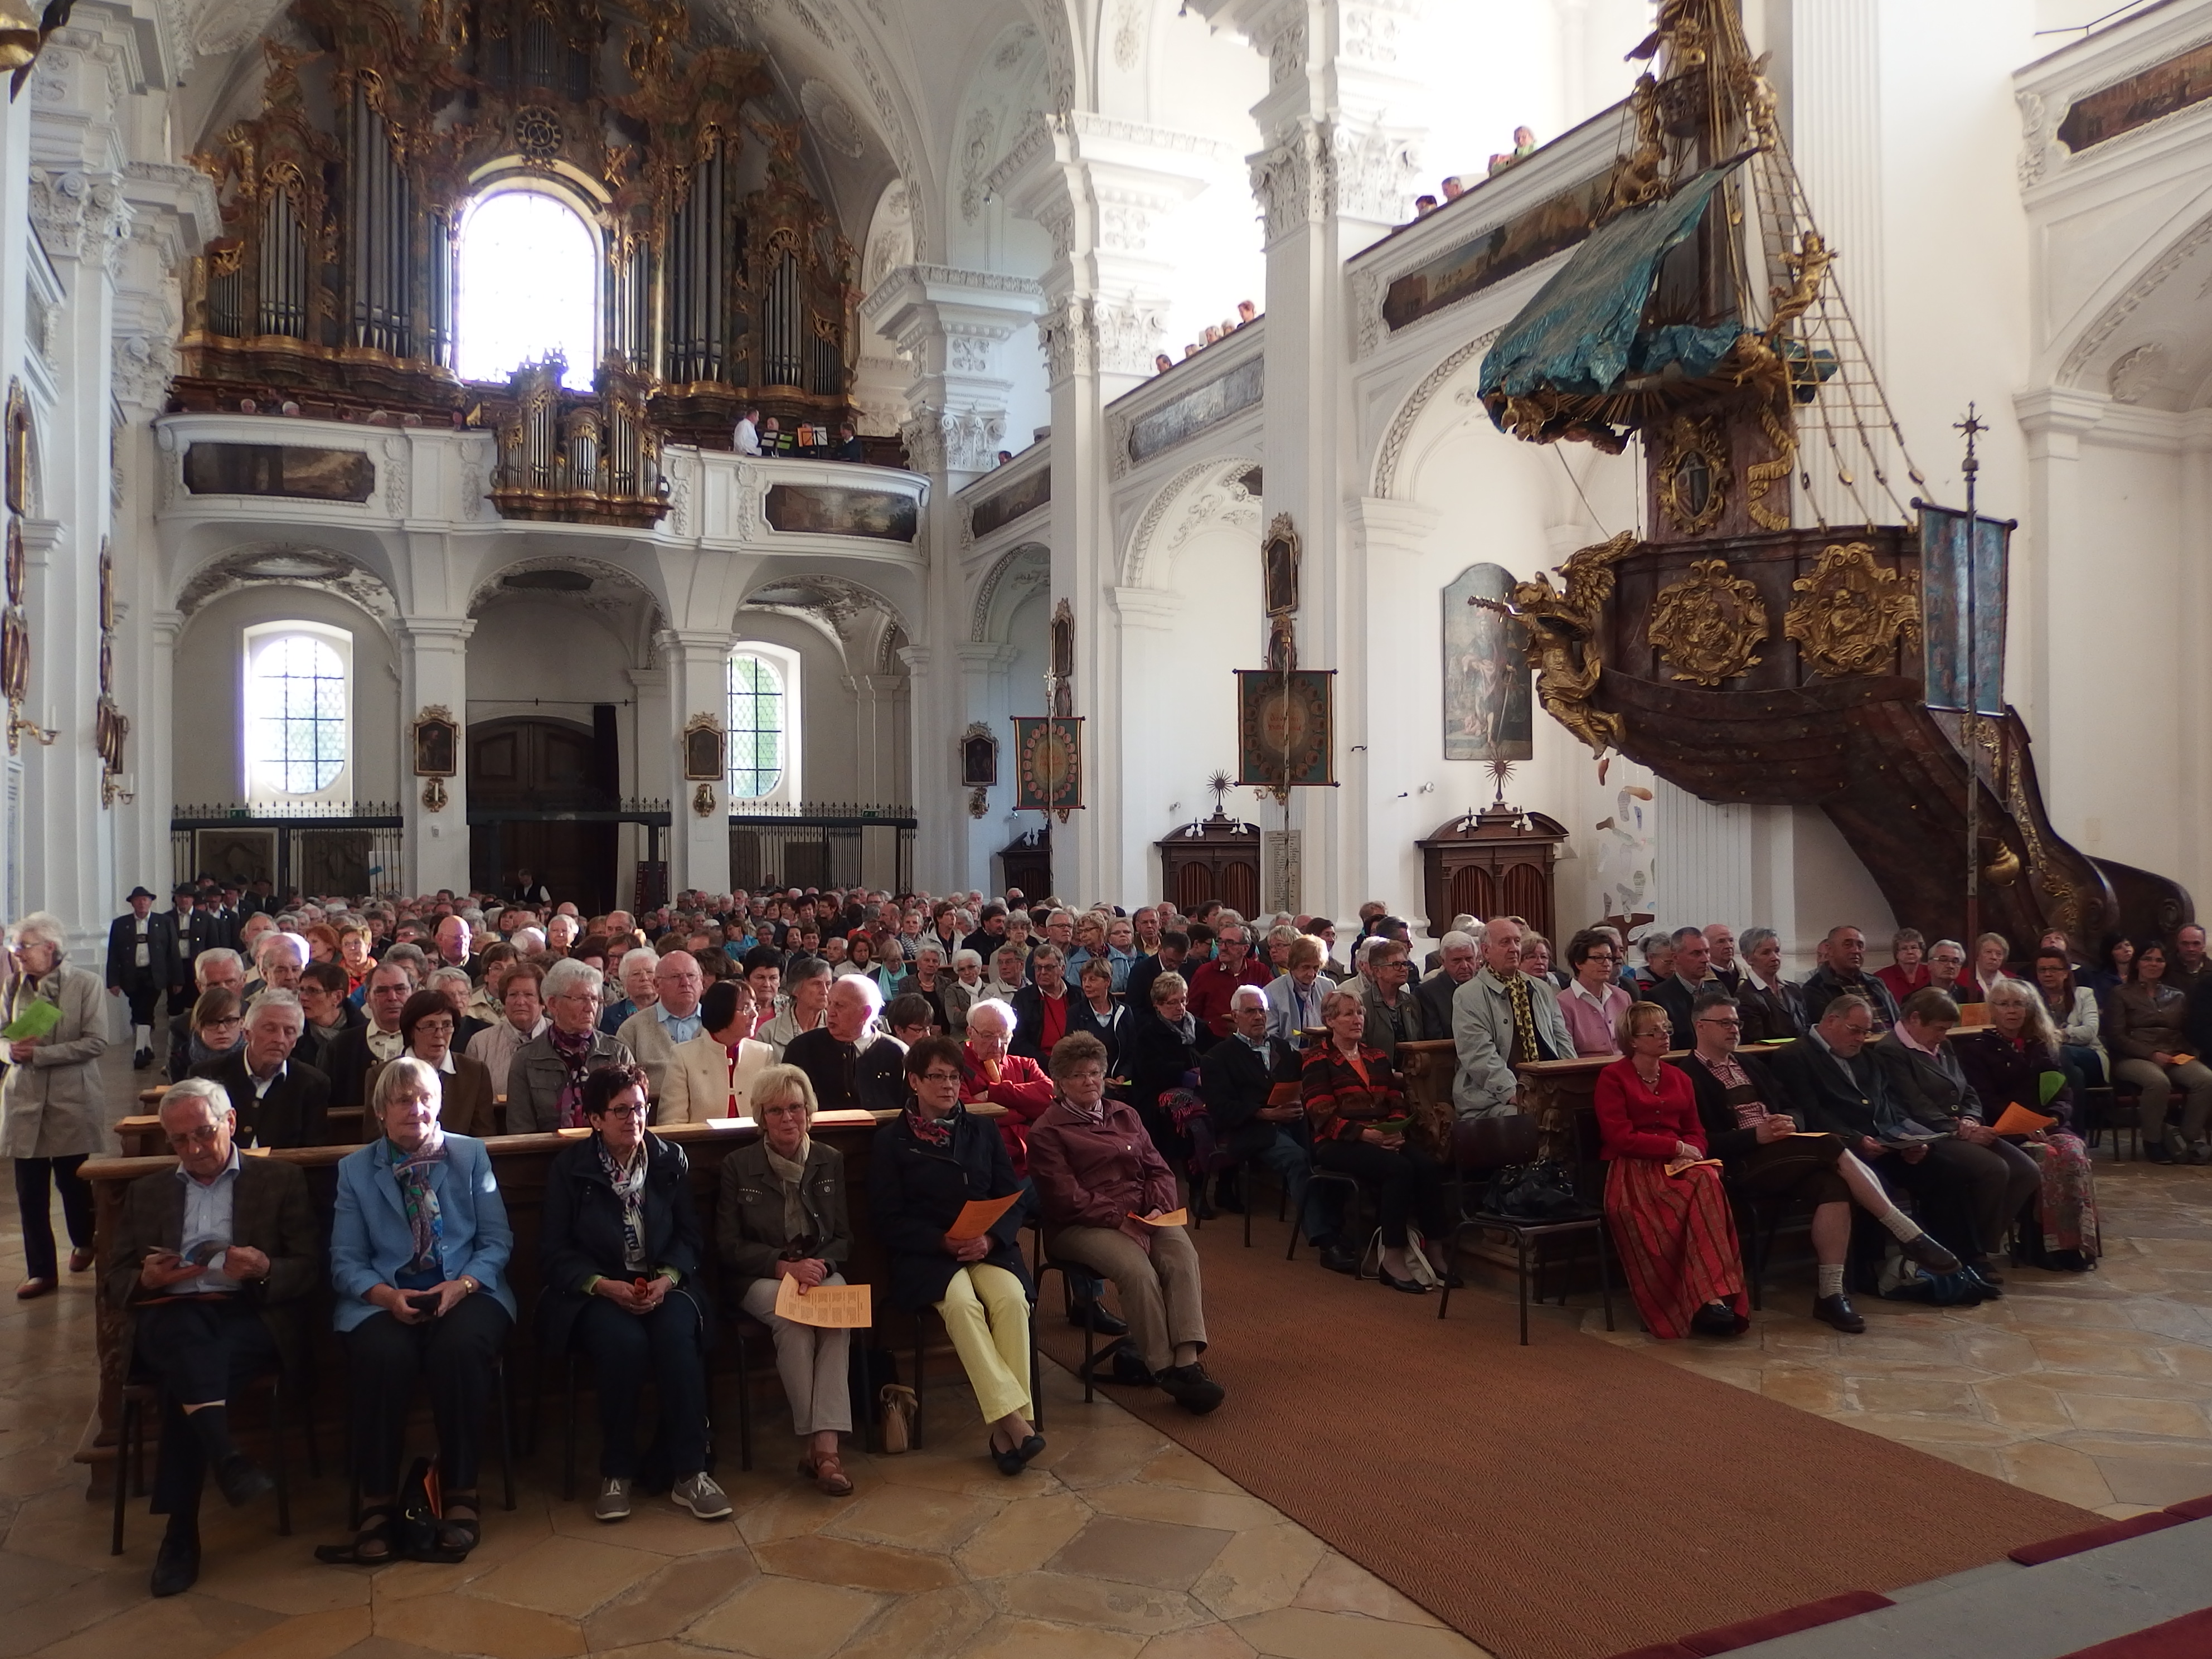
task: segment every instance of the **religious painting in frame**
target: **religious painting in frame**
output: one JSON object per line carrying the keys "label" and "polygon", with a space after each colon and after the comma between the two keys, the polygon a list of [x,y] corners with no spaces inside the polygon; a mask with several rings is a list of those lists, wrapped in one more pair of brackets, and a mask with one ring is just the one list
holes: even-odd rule
{"label": "religious painting in frame", "polygon": [[1486,562],[1468,567],[1443,592],[1442,617],[1443,755],[1447,760],[1523,762],[1533,759],[1533,707],[1529,676],[1518,626],[1503,612],[1473,602],[1477,599],[1504,600],[1512,591],[1516,580],[1504,567]]}
{"label": "religious painting in frame", "polygon": [[1261,549],[1265,612],[1271,617],[1288,616],[1298,609],[1301,544],[1289,514],[1278,514],[1272,522]]}
{"label": "religious painting in frame", "polygon": [[1965,514],[1924,505],[1921,508],[1921,604],[1925,674],[1924,701],[1929,708],[1964,711],[1967,708],[1969,652],[1972,655],[1973,700],[1983,715],[2002,715],[2004,709],[2003,661],[2006,635],[2007,550],[2012,522],[1984,517],[1976,520],[1970,556]]}
{"label": "religious painting in frame", "polygon": [[12,514],[28,514],[28,484],[31,417],[27,395],[20,380],[10,380],[5,404],[5,467],[4,487],[6,506]]}
{"label": "religious painting in frame", "polygon": [[1333,787],[1333,671],[1300,670],[1287,674],[1267,670],[1237,671],[1239,784],[1282,790],[1299,787]]}
{"label": "religious painting in frame", "polygon": [[1083,807],[1082,717],[1041,716],[1014,718],[1017,768],[1015,810],[1064,812]]}
{"label": "religious painting in frame", "polygon": [[414,760],[414,776],[450,778],[459,774],[459,731],[450,710],[441,705],[426,708],[410,728]]}
{"label": "religious painting in frame", "polygon": [[278,882],[276,832],[273,828],[227,828],[194,830],[193,859],[195,872],[223,883],[235,882],[242,887],[264,878]]}
{"label": "religious painting in frame", "polygon": [[726,775],[727,769],[722,732],[712,715],[702,714],[694,715],[683,732],[684,780],[688,781],[720,781]]}
{"label": "religious painting in frame", "polygon": [[999,744],[988,730],[979,723],[969,726],[959,741],[961,787],[971,788],[988,788],[998,784]]}

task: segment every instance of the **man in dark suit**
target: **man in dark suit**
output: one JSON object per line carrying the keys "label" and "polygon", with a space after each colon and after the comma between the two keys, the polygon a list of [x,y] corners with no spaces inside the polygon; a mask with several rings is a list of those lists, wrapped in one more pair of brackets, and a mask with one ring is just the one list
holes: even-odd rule
{"label": "man in dark suit", "polygon": [[[1181,973],[1190,939],[1178,929],[1162,932],[1158,951],[1138,961],[1130,969],[1123,994],[1124,1005],[1143,1015],[1152,1009],[1151,991],[1156,979],[1162,972]],[[991,966],[986,958],[986,973]]]}
{"label": "man in dark suit", "polygon": [[172,911],[167,915],[173,946],[162,976],[167,990],[167,1013],[173,1024],[185,1018],[196,995],[194,965],[200,951],[217,943],[208,913],[196,907],[197,889],[190,883],[179,884],[174,890]]}
{"label": "man in dark suit", "polygon": [[106,947],[106,984],[109,995],[126,997],[131,1009],[135,1069],[145,1069],[153,1063],[153,1018],[155,1006],[162,991],[173,988],[167,976],[175,946],[173,917],[154,913],[155,895],[143,886],[134,886],[128,896],[129,911],[112,922]]}
{"label": "man in dark suit", "polygon": [[155,1596],[178,1595],[195,1583],[202,1557],[197,1514],[204,1479],[210,1468],[228,1502],[240,1505],[271,1489],[269,1476],[236,1449],[229,1432],[227,1401],[249,1379],[300,1353],[298,1316],[321,1280],[319,1231],[303,1175],[288,1162],[240,1157],[233,1136],[233,1114],[218,1087],[190,1079],[169,1091],[160,1116],[179,1166],[143,1176],[126,1189],[102,1266],[103,1293],[129,1322],[125,1350],[161,1380],[164,1417],[152,1509],[169,1517],[151,1580]]}
{"label": "man in dark suit", "polygon": [[1672,1047],[1686,1049],[1695,1046],[1696,1036],[1692,1009],[1698,997],[1711,989],[1722,988],[1710,972],[1710,946],[1701,929],[1686,927],[1674,930],[1672,938],[1674,946],[1674,971],[1649,988],[1641,998],[1667,1010],[1672,1027]]}
{"label": "man in dark suit", "polygon": [[288,991],[265,990],[246,1012],[244,1042],[232,1054],[195,1067],[192,1074],[222,1085],[234,1113],[234,1135],[247,1149],[298,1147],[326,1144],[330,1082],[321,1071],[291,1059],[303,1027],[303,1014],[296,995]]}
{"label": "man in dark suit", "polygon": [[1923,1219],[1939,1236],[1966,1242],[1972,1238],[1974,1193],[1953,1164],[1930,1156],[1924,1133],[1890,1086],[1889,1078],[1870,1050],[1875,1014],[1872,1002],[1853,991],[1834,994],[1809,1036],[1793,1042],[1768,1063],[1783,1104],[1811,1131],[1835,1133],[1870,1168],[1887,1189],[1910,1194]]}
{"label": "man in dark suit", "polygon": [[1480,949],[1472,934],[1453,930],[1441,938],[1437,968],[1418,981],[1413,991],[1420,1008],[1423,1030],[1443,1036],[1451,1033],[1451,1001],[1461,986],[1471,981],[1480,969]]}
{"label": "man in dark suit", "polygon": [[280,908],[273,894],[273,884],[270,878],[264,876],[254,879],[251,885],[251,890],[241,896],[234,907],[240,925],[255,914],[277,915]]}
{"label": "man in dark suit", "polygon": [[365,998],[367,1022],[343,1031],[324,1047],[322,1058],[331,1086],[330,1104],[340,1108],[364,1107],[367,1077],[378,1063],[397,1057],[405,1046],[398,1019],[411,991],[412,981],[406,968],[398,962],[380,964],[370,975]]}

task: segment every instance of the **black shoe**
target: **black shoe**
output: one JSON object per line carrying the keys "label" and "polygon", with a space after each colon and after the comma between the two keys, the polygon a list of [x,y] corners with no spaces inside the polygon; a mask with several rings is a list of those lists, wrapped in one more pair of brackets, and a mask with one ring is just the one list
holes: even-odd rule
{"label": "black shoe", "polygon": [[1222,1386],[1208,1376],[1201,1364],[1194,1362],[1188,1366],[1165,1368],[1154,1378],[1160,1389],[1178,1404],[1195,1414],[1204,1415],[1216,1408],[1226,1396]]}
{"label": "black shoe", "polygon": [[1320,1248],[1319,1261],[1326,1270],[1347,1275],[1357,1274],[1360,1256],[1351,1246],[1341,1243],[1331,1243]]}
{"label": "black shoe", "polygon": [[134,1069],[143,1070],[149,1068],[153,1062],[153,1053],[149,1048],[137,1050],[134,1057]]}
{"label": "black shoe", "polygon": [[1986,1299],[1998,1299],[2003,1296],[2003,1279],[1985,1261],[1966,1263],[1964,1271]]}
{"label": "black shoe", "polygon": [[197,1531],[184,1534],[166,1533],[160,1547],[151,1578],[151,1594],[157,1598],[173,1596],[189,1589],[195,1583],[200,1569],[202,1552]]}
{"label": "black shoe", "polygon": [[1026,1467],[1018,1447],[1003,1450],[994,1444],[990,1449],[990,1456],[1001,1475],[1016,1476],[1022,1473]]}
{"label": "black shoe", "polygon": [[1813,1316],[1846,1334],[1863,1334],[1866,1328],[1863,1317],[1858,1315],[1846,1294],[1839,1292],[1834,1295],[1817,1298],[1813,1307]]}
{"label": "black shoe", "polygon": [[2142,1146],[2142,1156],[2152,1163],[2160,1164],[2172,1164],[2177,1161],[2172,1152],[2161,1144],[2145,1141]]}
{"label": "black shoe", "polygon": [[1733,1338],[1740,1334],[1740,1328],[1735,1311],[1724,1304],[1711,1302],[1702,1306],[1692,1317],[1690,1327],[1694,1334],[1717,1338]]}
{"label": "black shoe", "polygon": [[1923,1232],[1911,1239],[1900,1242],[1900,1251],[1905,1257],[1934,1273],[1943,1274],[1955,1273],[1961,1267],[1959,1259],[1929,1234]]}
{"label": "black shoe", "polygon": [[1125,1321],[1113,1313],[1095,1299],[1079,1300],[1069,1316],[1069,1323],[1079,1330],[1086,1326],[1096,1334],[1110,1336],[1127,1335],[1129,1328]]}
{"label": "black shoe", "polygon": [[274,1490],[274,1482],[268,1474],[242,1453],[235,1453],[222,1463],[216,1471],[217,1482],[227,1501],[234,1507],[241,1506]]}
{"label": "black shoe", "polygon": [[1046,1449],[1046,1440],[1041,1434],[1031,1432],[1016,1449],[1018,1456],[1024,1464],[1032,1461]]}
{"label": "black shoe", "polygon": [[1119,1343],[1112,1352],[1109,1380],[1118,1386],[1139,1388],[1152,1386],[1154,1380],[1152,1373],[1134,1348],[1125,1343]]}
{"label": "black shoe", "polygon": [[1378,1267],[1378,1278],[1382,1285],[1395,1291],[1413,1294],[1425,1294],[1427,1287],[1415,1279],[1400,1279],[1393,1276],[1387,1268]]}

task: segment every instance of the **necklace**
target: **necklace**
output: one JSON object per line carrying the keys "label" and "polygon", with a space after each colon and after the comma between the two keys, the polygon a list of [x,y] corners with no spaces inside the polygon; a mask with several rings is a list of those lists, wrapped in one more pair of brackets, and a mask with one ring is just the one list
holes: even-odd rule
{"label": "necklace", "polygon": [[1639,1061],[1636,1065],[1637,1074],[1646,1088],[1656,1097],[1661,1092],[1659,1085],[1661,1079],[1659,1068],[1656,1067],[1647,1075]]}

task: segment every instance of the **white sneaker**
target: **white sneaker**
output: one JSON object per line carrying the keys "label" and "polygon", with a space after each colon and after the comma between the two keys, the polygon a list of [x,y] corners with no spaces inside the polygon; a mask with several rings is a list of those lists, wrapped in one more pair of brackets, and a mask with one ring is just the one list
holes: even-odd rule
{"label": "white sneaker", "polygon": [[607,1477],[602,1480],[600,1492],[593,1509],[595,1520],[604,1522],[613,1522],[628,1518],[631,1513],[631,1480],[620,1477]]}
{"label": "white sneaker", "polygon": [[677,1483],[671,1490],[672,1500],[701,1520],[713,1521],[729,1517],[734,1507],[723,1491],[711,1476],[702,1471]]}

